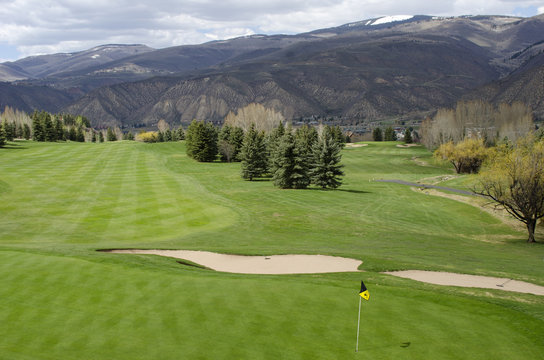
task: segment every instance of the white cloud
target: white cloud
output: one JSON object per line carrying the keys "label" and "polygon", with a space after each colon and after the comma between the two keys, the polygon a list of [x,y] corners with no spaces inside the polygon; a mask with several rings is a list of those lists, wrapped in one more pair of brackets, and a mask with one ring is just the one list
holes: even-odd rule
{"label": "white cloud", "polygon": [[[40,53],[75,51],[106,43],[140,43],[157,48],[186,44],[190,44],[256,33],[298,33],[382,16],[405,14],[451,15],[474,14],[498,14],[513,15],[524,9],[544,14],[543,0],[413,0],[407,1],[389,0],[269,0],[265,2],[256,0],[121,0],[64,0],[60,1],[26,0],[3,0],[0,9],[0,45],[16,46],[22,56]],[[0,58],[7,57],[0,53]]]}

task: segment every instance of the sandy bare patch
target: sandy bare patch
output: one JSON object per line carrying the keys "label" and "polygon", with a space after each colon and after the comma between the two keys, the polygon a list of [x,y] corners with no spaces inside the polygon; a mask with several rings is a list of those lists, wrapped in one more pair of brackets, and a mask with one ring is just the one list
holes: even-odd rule
{"label": "sandy bare patch", "polygon": [[400,148],[406,148],[420,146],[419,144],[397,144],[396,146]]}
{"label": "sandy bare patch", "polygon": [[482,276],[430,271],[408,270],[406,271],[384,272],[387,274],[400,277],[433,284],[440,285],[480,288],[495,289],[514,292],[527,293],[537,295],[544,296],[544,286],[541,286],[525,282],[505,278],[501,278]]}
{"label": "sandy bare patch", "polygon": [[422,166],[429,166],[429,163],[426,161],[422,160],[418,157],[415,157],[415,156],[410,159],[415,162],[417,165]]}
{"label": "sandy bare patch", "polygon": [[132,254],[146,254],[163,256],[188,260],[217,271],[233,273],[252,274],[299,274],[322,273],[345,272],[356,272],[363,261],[352,259],[332,256],[318,255],[282,255],[260,256],[249,256],[222,254],[203,251],[175,250],[110,250],[111,253]]}
{"label": "sandy bare patch", "polygon": [[352,143],[348,143],[347,142],[346,147],[351,148],[356,148],[368,146],[368,144],[362,144]]}

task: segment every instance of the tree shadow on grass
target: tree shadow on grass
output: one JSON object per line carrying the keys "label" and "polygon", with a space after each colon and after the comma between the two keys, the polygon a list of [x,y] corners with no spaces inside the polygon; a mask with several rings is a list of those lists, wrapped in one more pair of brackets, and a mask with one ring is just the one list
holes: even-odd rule
{"label": "tree shadow on grass", "polygon": [[344,189],[338,188],[334,189],[326,188],[315,188],[314,187],[305,189],[306,190],[318,191],[327,192],[344,192],[356,194],[370,194],[371,192],[361,190],[349,189]]}
{"label": "tree shadow on grass", "polygon": [[18,150],[27,149],[27,147],[17,143],[10,142],[6,142],[3,147],[0,147],[1,150]]}

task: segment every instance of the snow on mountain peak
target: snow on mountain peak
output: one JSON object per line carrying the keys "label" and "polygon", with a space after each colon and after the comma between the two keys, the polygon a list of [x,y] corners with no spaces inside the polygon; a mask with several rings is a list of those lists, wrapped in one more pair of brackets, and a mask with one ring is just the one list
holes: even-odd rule
{"label": "snow on mountain peak", "polygon": [[408,20],[414,17],[413,15],[396,15],[392,16],[388,16],[382,17],[374,21],[371,25],[377,25],[389,23]]}

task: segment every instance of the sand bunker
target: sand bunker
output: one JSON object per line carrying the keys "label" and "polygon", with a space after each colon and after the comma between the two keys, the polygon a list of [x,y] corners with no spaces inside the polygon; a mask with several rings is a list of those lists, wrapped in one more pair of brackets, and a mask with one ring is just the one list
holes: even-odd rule
{"label": "sand bunker", "polygon": [[402,148],[406,148],[420,146],[419,144],[398,144],[395,146]]}
{"label": "sand bunker", "polygon": [[544,286],[540,286],[522,281],[513,280],[505,278],[500,278],[481,276],[441,272],[413,270],[404,271],[386,272],[387,274],[433,284],[442,285],[465,287],[483,288],[525,293],[544,296]]}
{"label": "sand bunker", "polygon": [[233,273],[252,274],[299,274],[322,273],[345,272],[356,272],[363,261],[352,259],[339,257],[320,255],[283,255],[261,256],[250,256],[232,255],[201,251],[175,250],[110,250],[111,253],[132,254],[144,254],[157,255],[175,258],[184,259],[217,271]]}
{"label": "sand bunker", "polygon": [[352,143],[348,143],[347,142],[346,147],[351,148],[356,148],[368,146],[368,144],[362,144]]}

